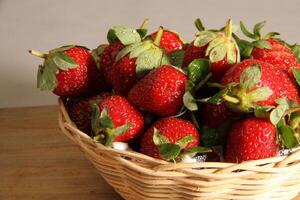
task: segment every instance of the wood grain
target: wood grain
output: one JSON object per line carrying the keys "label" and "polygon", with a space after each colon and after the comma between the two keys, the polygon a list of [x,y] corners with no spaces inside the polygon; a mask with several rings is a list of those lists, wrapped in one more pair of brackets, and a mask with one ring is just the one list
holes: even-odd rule
{"label": "wood grain", "polygon": [[[70,199],[75,200],[80,200],[84,199],[91,200],[122,200],[114,191],[101,177],[74,144],[60,132],[57,123],[57,109],[54,105],[46,107],[19,108],[9,109],[0,109],[0,200],[15,200],[19,199],[26,200],[28,199],[33,200],[66,200]],[[296,200],[300,200],[300,196]]]}
{"label": "wood grain", "polygon": [[8,109],[0,109],[0,199],[5,200],[26,199],[51,200],[70,199],[75,200],[79,199],[98,200],[119,200],[121,199],[114,191],[97,173],[91,164],[85,158],[78,148],[67,138],[60,132],[57,123],[57,108],[53,106],[51,107],[41,107]]}

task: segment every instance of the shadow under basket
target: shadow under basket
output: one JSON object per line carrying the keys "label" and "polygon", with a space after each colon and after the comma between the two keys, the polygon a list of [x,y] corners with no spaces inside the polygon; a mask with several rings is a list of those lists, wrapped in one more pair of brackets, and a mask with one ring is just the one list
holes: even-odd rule
{"label": "shadow under basket", "polygon": [[175,164],[160,160],[132,151],[121,151],[106,147],[101,144],[94,142],[89,136],[77,129],[75,124],[71,121],[65,108],[63,101],[59,99],[59,124],[62,132],[78,145],[102,176],[124,199],[131,200],[195,200],[210,199],[215,200],[244,199],[251,200],[258,199],[260,200],[273,199],[281,200],[286,199],[292,199],[297,196],[300,191],[300,151],[296,151],[288,156],[283,156],[245,162],[238,164],[219,162],[179,163]]}

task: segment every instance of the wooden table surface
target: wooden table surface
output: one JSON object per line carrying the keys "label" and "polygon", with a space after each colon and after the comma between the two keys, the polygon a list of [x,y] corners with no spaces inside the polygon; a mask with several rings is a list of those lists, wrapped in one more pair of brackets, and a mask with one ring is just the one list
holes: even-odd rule
{"label": "wooden table surface", "polygon": [[0,200],[54,200],[97,200],[122,200],[106,182],[105,182],[75,145],[64,135],[60,131],[58,127],[58,120],[57,107],[53,106],[45,107],[23,108],[9,109],[0,109]]}
{"label": "wooden table surface", "polygon": [[[57,120],[57,107],[53,106],[47,106],[43,107],[24,108],[4,109],[0,109],[0,200],[63,200],[122,200],[107,183],[99,176],[94,168],[84,157],[82,152],[65,136],[59,131]],[[300,200],[300,196],[296,199]]]}

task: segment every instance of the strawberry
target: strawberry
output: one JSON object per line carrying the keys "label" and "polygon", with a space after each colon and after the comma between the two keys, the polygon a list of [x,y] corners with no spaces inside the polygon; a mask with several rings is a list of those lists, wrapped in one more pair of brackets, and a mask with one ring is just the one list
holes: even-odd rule
{"label": "strawberry", "polygon": [[43,65],[39,65],[38,76],[38,82],[37,86],[42,90],[51,90],[57,95],[63,97],[77,97],[88,96],[99,92],[103,90],[106,86],[101,73],[97,69],[96,65],[93,58],[89,52],[85,47],[71,45],[69,46],[64,46],[56,49],[50,50],[48,54],[44,54],[33,50],[29,50],[29,54],[30,53],[34,55],[45,59]]}
{"label": "strawberry", "polygon": [[196,34],[197,38],[188,46],[185,52],[183,60],[183,67],[187,67],[192,61],[198,58],[208,58],[211,63],[212,81],[213,80],[218,82],[228,69],[234,64],[239,62],[240,58],[239,49],[235,40],[232,36],[232,20],[228,20],[226,26],[223,31],[205,31],[200,20],[198,19],[194,22],[198,28],[200,32]]}
{"label": "strawberry", "polygon": [[115,62],[116,57],[119,52],[124,48],[124,45],[120,42],[114,42],[108,45],[100,45],[95,49],[92,52],[97,63],[97,65],[104,77],[106,82],[110,85],[112,85],[113,80],[110,78],[112,77],[111,72],[112,67]]}
{"label": "strawberry", "polygon": [[110,85],[114,84],[113,83],[111,71],[112,67],[115,62],[117,54],[127,45],[137,42],[140,42],[142,38],[146,35],[147,31],[145,28],[148,22],[147,18],[140,27],[139,29],[132,29],[125,26],[115,26],[111,28],[108,32],[107,37],[109,44],[107,45],[100,45],[95,49],[92,51],[92,55],[93,55],[96,61],[98,67],[103,74],[107,83]]}
{"label": "strawberry", "polygon": [[253,118],[249,118],[235,122],[231,127],[228,133],[227,143],[226,147],[225,158],[226,162],[238,163],[249,160],[254,160],[266,158],[275,156],[278,150],[278,146],[276,140],[276,128],[268,119],[258,118]]}
{"label": "strawberry", "polygon": [[91,97],[85,98],[71,98],[67,100],[66,104],[66,108],[71,119],[76,125],[78,129],[89,135],[91,135],[91,120],[92,110],[91,103],[94,101],[100,102],[104,99],[111,95],[111,94],[107,92],[104,92],[97,95]]}
{"label": "strawberry", "polygon": [[279,33],[273,32],[269,33],[262,37],[259,31],[262,29],[266,22],[264,21],[259,23],[254,26],[253,33],[250,33],[246,28],[242,22],[240,22],[240,26],[243,33],[247,36],[255,40],[254,42],[250,43],[244,42],[244,48],[249,50],[244,51],[244,57],[252,57],[255,59],[270,63],[275,67],[281,68],[285,70],[293,77],[291,68],[294,67],[300,70],[300,65],[296,57],[294,56],[292,51],[284,42],[277,39],[273,38],[274,36],[279,35]]}
{"label": "strawberry", "polygon": [[93,106],[92,129],[95,136],[93,139],[107,146],[111,146],[113,142],[127,142],[132,139],[135,138],[143,131],[144,121],[143,117],[139,111],[134,108],[124,97],[115,95],[116,96],[110,96],[106,98],[98,103],[94,103]]}
{"label": "strawberry", "polygon": [[116,59],[117,62],[113,65],[111,74],[112,84],[113,89],[116,94],[120,94],[126,96],[138,79],[142,77],[154,68],[156,68],[164,64],[169,64],[170,62],[165,52],[159,45],[160,40],[162,36],[163,30],[161,26],[154,41],[149,39],[129,45],[119,52]]}
{"label": "strawberry", "polygon": [[180,159],[181,156],[187,153],[197,152],[195,150],[203,152],[209,150],[203,147],[197,147],[200,141],[200,137],[197,130],[192,123],[186,120],[181,119],[177,118],[164,118],[155,122],[146,132],[143,136],[140,145],[140,149],[141,153],[145,154],[152,157],[160,159],[171,160]]}
{"label": "strawberry", "polygon": [[220,126],[232,117],[232,115],[231,111],[227,108],[225,104],[224,103],[222,104],[217,105],[213,104],[205,104],[201,107],[201,111],[200,111],[202,119],[201,121],[203,125],[213,128],[216,128]]}
{"label": "strawberry", "polygon": [[[172,31],[168,30],[164,30],[161,38],[160,41],[159,45],[163,48],[164,48],[167,53],[170,53],[174,51],[181,50],[183,49],[185,45],[184,42],[178,34]],[[151,34],[152,39],[153,39],[154,41],[157,36],[157,32]]]}
{"label": "strawberry", "polygon": [[200,113],[201,124],[200,128],[201,132],[202,143],[204,146],[208,146],[210,147],[224,144],[226,135],[229,127],[232,122],[233,121],[235,116],[231,111],[232,110],[228,109],[224,102],[223,103],[218,105],[212,104],[205,104],[201,106]]}
{"label": "strawberry", "polygon": [[185,92],[185,82],[187,81],[187,77],[185,74],[171,66],[165,65],[153,70],[142,79],[131,89],[129,93],[128,98],[133,104],[142,109],[150,112],[160,116],[168,116],[175,115],[180,110],[183,105],[183,96]]}
{"label": "strawberry", "polygon": [[296,84],[285,71],[270,64],[265,62],[253,59],[245,60],[229,69],[222,79],[221,83],[226,86],[221,92],[221,96],[227,103],[227,105],[235,111],[250,112],[254,110],[259,111],[256,109],[270,109],[270,106],[275,106],[276,104],[275,100],[280,98],[285,97],[290,100],[299,100],[299,92]]}

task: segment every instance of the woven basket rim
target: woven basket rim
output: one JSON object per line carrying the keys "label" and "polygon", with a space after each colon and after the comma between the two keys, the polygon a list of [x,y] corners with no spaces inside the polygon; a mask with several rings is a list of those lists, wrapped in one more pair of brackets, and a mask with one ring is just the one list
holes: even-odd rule
{"label": "woven basket rim", "polygon": [[[95,142],[93,139],[83,132],[79,130],[70,118],[66,110],[63,100],[60,97],[58,100],[59,110],[64,118],[66,122],[63,122],[62,119],[59,119],[60,127],[64,126],[66,128],[76,132],[80,138],[87,141],[93,145],[97,148],[102,151],[107,151],[113,154],[123,155],[121,156],[126,157],[134,157],[138,159],[144,160],[148,162],[152,162],[158,165],[155,169],[155,171],[163,171],[174,170],[184,168],[192,168],[190,169],[198,172],[202,170],[201,168],[210,167],[214,167],[218,165],[222,168],[216,173],[226,173],[231,172],[235,173],[236,171],[235,169],[239,170],[244,168],[248,170],[250,166],[255,166],[255,168],[262,168],[258,170],[253,168],[253,171],[264,172],[263,168],[269,163],[276,163],[273,167],[273,172],[279,171],[277,173],[283,172],[283,167],[291,167],[289,164],[298,157],[300,161],[300,149],[298,149],[294,152],[289,155],[281,156],[277,156],[269,158],[255,160],[245,161],[241,163],[215,162],[208,162],[186,163],[181,162],[175,163],[169,162],[151,157],[136,151],[127,151],[119,150],[104,146],[100,143]],[[265,171],[269,171],[269,169]]]}

